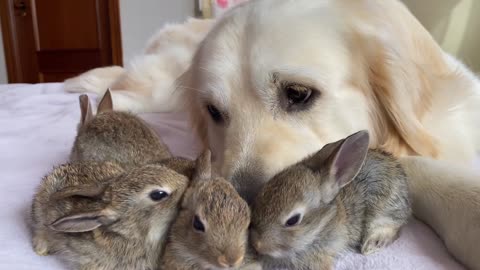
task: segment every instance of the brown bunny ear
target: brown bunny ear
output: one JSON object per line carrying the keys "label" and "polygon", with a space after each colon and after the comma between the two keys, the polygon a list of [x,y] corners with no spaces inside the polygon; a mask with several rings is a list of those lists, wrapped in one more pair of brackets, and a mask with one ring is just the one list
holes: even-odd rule
{"label": "brown bunny ear", "polygon": [[93,198],[98,198],[103,196],[107,188],[107,185],[95,184],[81,184],[83,185],[73,186],[67,187],[53,194],[52,197],[53,200],[57,200],[66,198],[74,196],[88,197]]}
{"label": "brown bunny ear", "polygon": [[334,179],[340,187],[343,187],[352,181],[356,177],[363,165],[368,152],[369,142],[369,133],[366,131],[360,131],[346,138],[336,152],[334,158],[330,164],[330,177]]}
{"label": "brown bunny ear", "polygon": [[92,118],[92,110],[88,95],[83,94],[79,96],[79,101],[81,113],[81,118],[80,125],[82,125],[82,126],[89,122]]}
{"label": "brown bunny ear", "polygon": [[99,113],[113,110],[113,102],[110,88],[109,88],[104,95],[101,100],[98,106],[97,113]]}
{"label": "brown bunny ear", "polygon": [[[211,159],[211,151],[207,149],[202,152],[195,162],[195,166],[192,177],[191,182],[195,183],[199,181],[207,181],[212,178]],[[195,185],[191,185],[185,192],[181,204],[181,208],[188,208],[195,204],[197,194]]]}
{"label": "brown bunny ear", "polygon": [[339,191],[343,187],[351,182],[357,175],[363,165],[368,152],[369,142],[369,135],[367,131],[360,131],[344,139],[327,145],[308,160],[306,162],[306,166],[310,167],[313,170],[320,170],[326,173],[327,180],[323,182],[324,196],[332,199]]}
{"label": "brown bunny ear", "polygon": [[211,178],[212,177],[211,160],[211,151],[207,149],[197,158],[196,162],[195,171],[193,175],[193,180],[207,180]]}
{"label": "brown bunny ear", "polygon": [[61,232],[70,233],[86,232],[91,231],[101,226],[107,226],[113,223],[118,220],[116,213],[112,211],[103,210],[99,211],[89,212],[68,216],[59,219],[50,225],[49,227],[53,230]]}

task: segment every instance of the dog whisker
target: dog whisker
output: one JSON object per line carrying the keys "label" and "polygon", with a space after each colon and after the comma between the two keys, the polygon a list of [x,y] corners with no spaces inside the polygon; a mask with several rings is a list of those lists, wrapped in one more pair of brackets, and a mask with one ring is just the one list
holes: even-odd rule
{"label": "dog whisker", "polygon": [[205,71],[211,75],[213,75],[216,79],[220,79],[221,77],[215,72],[214,72],[207,68],[203,66],[199,66],[198,68],[204,71]]}

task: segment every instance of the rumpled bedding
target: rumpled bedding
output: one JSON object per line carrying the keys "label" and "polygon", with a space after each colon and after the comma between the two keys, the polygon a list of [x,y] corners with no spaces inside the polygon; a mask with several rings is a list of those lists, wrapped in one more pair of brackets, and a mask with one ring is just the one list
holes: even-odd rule
{"label": "rumpled bedding", "polygon": [[[79,117],[78,94],[64,93],[62,84],[14,85],[0,85],[0,242],[0,269],[28,270],[43,269],[59,270],[68,268],[53,256],[41,257],[34,253],[31,246],[30,231],[28,224],[30,207],[33,194],[42,177],[50,171],[53,166],[66,162],[73,142]],[[368,256],[352,253],[342,256],[337,263],[336,269],[343,270],[384,270],[393,269],[404,270],[408,269],[423,270],[459,270],[464,268],[450,256],[441,241],[429,227],[413,218],[401,232],[399,239],[389,247],[375,254]],[[193,158],[199,153],[199,145],[188,126],[185,114],[178,113],[170,114],[142,114],[141,116],[157,131],[174,155]]]}

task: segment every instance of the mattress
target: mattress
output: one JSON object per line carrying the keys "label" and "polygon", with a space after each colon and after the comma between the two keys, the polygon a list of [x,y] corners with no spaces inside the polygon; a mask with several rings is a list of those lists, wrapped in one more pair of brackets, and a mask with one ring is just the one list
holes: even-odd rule
{"label": "mattress", "polygon": [[[50,269],[54,270],[67,269],[55,256],[40,257],[33,252],[30,240],[31,236],[28,221],[30,207],[33,194],[42,177],[51,170],[53,166],[66,162],[72,145],[80,115],[78,103],[78,95],[64,92],[62,84],[46,84],[24,85],[0,85],[0,244],[0,269]],[[459,270],[464,268],[450,256],[439,238],[424,224],[412,218],[408,225],[402,229],[399,239],[387,248],[375,254],[368,256],[352,253],[346,254],[339,259],[336,265],[336,269],[374,270],[403,269],[434,270]],[[174,155],[190,158],[194,158],[199,150],[198,143],[186,123],[186,115],[181,113],[170,114],[142,114],[141,116],[157,131]]]}

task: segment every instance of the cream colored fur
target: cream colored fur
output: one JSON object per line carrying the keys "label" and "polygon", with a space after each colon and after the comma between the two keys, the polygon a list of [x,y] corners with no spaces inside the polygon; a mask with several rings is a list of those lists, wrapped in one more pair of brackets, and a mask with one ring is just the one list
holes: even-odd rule
{"label": "cream colored fur", "polygon": [[[450,173],[441,178],[442,183],[435,187],[433,181],[439,178],[435,169],[429,166],[419,167],[420,173],[412,174],[412,182],[424,181],[425,187],[413,185],[414,200],[425,205],[426,210],[417,212],[417,216],[435,228],[445,220],[461,219],[461,224],[478,224],[478,213],[472,208],[475,204],[465,204],[463,199],[441,194],[462,194],[473,200],[480,198],[480,178],[468,184],[456,180],[463,177],[463,172],[453,164],[471,164],[480,149],[480,82],[472,72],[457,60],[445,53],[402,3],[396,0],[260,0],[238,7],[219,21],[200,46],[191,66],[183,78],[184,94],[189,103],[192,121],[205,144],[212,150],[216,167],[224,176],[241,185],[256,181],[265,181],[286,167],[302,159],[326,144],[347,136],[361,129],[369,130],[372,138],[371,147],[382,147],[398,156],[420,156],[442,160]],[[308,110],[296,113],[283,111],[278,97],[284,93],[275,80],[309,86],[320,92],[320,96]],[[453,253],[467,264],[471,264],[471,251],[460,245],[461,241],[451,241],[460,234],[460,239],[478,239],[478,231],[468,230],[445,223],[444,228],[438,231]],[[208,105],[217,107],[223,117],[223,123],[214,123],[207,110]],[[443,212],[436,202],[451,205],[452,211]]]}
{"label": "cream colored fur", "polygon": [[[331,0],[315,1],[263,0],[242,6],[220,21],[201,46],[190,69],[185,76],[186,97],[191,99],[192,117],[206,143],[212,148],[217,159],[217,166],[229,177],[253,163],[268,177],[330,142],[344,137],[361,129],[371,130],[372,146],[381,146],[398,155],[421,155],[460,163],[472,161],[480,145],[479,130],[480,112],[480,83],[473,73],[452,57],[443,52],[430,35],[401,3],[395,0]],[[313,107],[306,113],[288,115],[276,106],[278,90],[269,81],[273,73],[279,74],[280,79],[314,87],[322,94]],[[216,125],[209,119],[205,108],[210,103],[229,116],[229,125]]]}
{"label": "cream colored fur", "polygon": [[[325,144],[345,137],[361,129],[370,130],[372,147],[382,147],[398,156],[416,155],[442,160],[444,175],[439,175],[440,168],[420,160],[412,176],[413,190],[417,216],[432,226],[445,241],[451,251],[467,265],[474,265],[467,240],[478,238],[478,232],[461,227],[478,223],[478,211],[472,208],[480,196],[480,180],[463,181],[474,177],[464,175],[464,170],[452,164],[470,164],[480,148],[480,82],[473,73],[456,59],[444,52],[401,2],[396,0],[257,0],[236,8],[219,21],[200,46],[190,67],[190,59],[202,37],[200,33],[192,42],[173,38],[176,42],[159,43],[163,38],[161,33],[150,42],[152,48],[171,47],[157,57],[146,54],[124,71],[112,85],[115,107],[139,111],[166,111],[184,107],[191,112],[191,120],[203,142],[212,150],[216,168],[233,181],[264,181],[276,173],[319,149]],[[278,79],[312,87],[321,93],[312,107],[302,113],[287,113],[279,106],[278,97],[283,92],[272,81],[274,72]],[[207,104],[218,108],[224,116],[224,124],[215,124],[208,115]],[[206,22],[207,26],[197,31],[206,34],[212,22]],[[192,32],[179,26],[177,30],[189,36]],[[176,46],[187,49],[182,53],[175,50]],[[450,206],[448,211],[441,210],[445,204]],[[460,220],[458,226],[448,221]],[[106,82],[97,88],[105,88]],[[183,73],[179,81],[174,80]],[[461,194],[460,198],[450,194]]]}
{"label": "cream colored fur", "polygon": [[417,217],[431,226],[443,239],[447,247],[455,257],[465,264],[469,269],[478,270],[480,266],[479,246],[480,240],[480,172],[474,171],[467,166],[453,165],[447,162],[434,160],[422,157],[403,157],[401,161],[409,177],[412,194],[415,199],[413,203],[413,209]]}
{"label": "cream colored fur", "polygon": [[188,67],[199,43],[210,29],[213,22],[212,20],[190,19],[182,24],[173,24],[167,25],[160,29],[149,41],[144,52],[130,61],[126,68],[116,66],[93,69],[78,76],[65,81],[65,89],[70,92],[91,92],[103,95],[108,88],[112,89],[112,94],[115,110],[139,112],[166,112],[176,110],[180,101],[176,89],[176,80]]}
{"label": "cream colored fur", "polygon": [[116,66],[110,66],[106,67],[102,67],[93,69],[86,72],[78,76],[68,79],[64,83],[64,88],[69,92],[82,92],[104,93],[108,87],[120,77],[125,71],[124,67]]}

